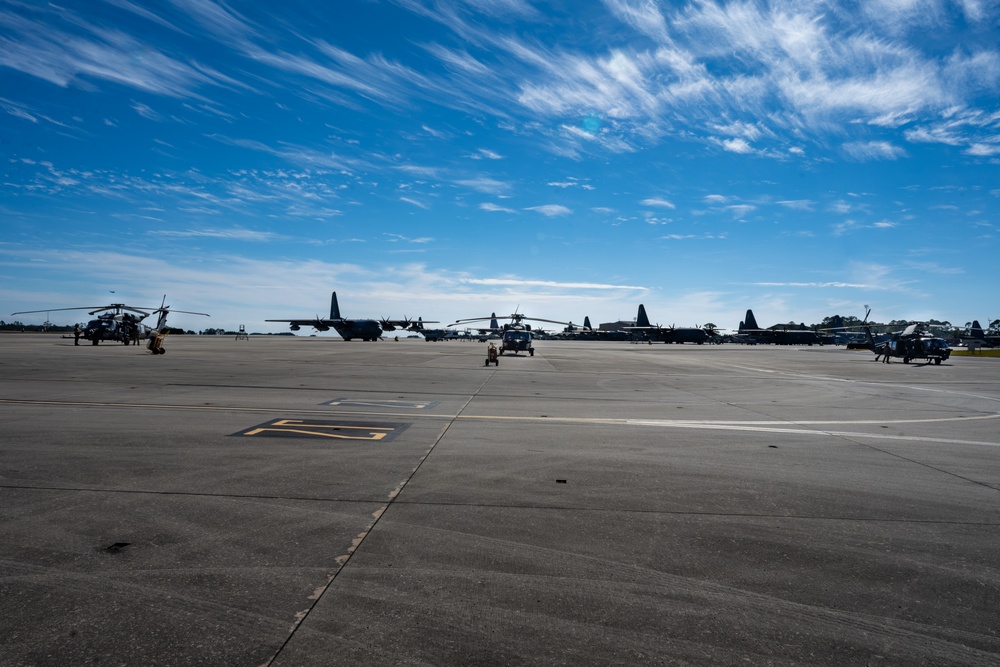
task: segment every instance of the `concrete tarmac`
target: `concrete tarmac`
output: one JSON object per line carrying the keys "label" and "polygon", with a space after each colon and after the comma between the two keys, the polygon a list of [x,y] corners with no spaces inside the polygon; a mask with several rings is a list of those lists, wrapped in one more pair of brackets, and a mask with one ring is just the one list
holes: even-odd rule
{"label": "concrete tarmac", "polygon": [[711,346],[537,341],[535,356],[501,357],[499,366],[484,366],[486,345],[472,342],[344,342],[335,337],[167,337],[165,356],[115,344],[77,346],[53,334],[1,334],[0,359],[0,665],[537,665],[998,665],[1000,654],[1000,359],[960,357],[939,365],[876,363],[872,354],[835,347]]}

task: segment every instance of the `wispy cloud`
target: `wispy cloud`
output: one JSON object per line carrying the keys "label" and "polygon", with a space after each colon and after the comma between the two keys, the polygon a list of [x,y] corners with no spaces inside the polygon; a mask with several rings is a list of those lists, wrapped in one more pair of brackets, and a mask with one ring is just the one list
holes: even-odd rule
{"label": "wispy cloud", "polygon": [[484,177],[470,179],[459,179],[455,181],[456,184],[487,194],[501,194],[511,190],[511,184],[503,181]]}
{"label": "wispy cloud", "polygon": [[176,238],[207,238],[255,242],[269,242],[278,238],[277,234],[270,232],[265,232],[243,229],[201,229],[199,230],[153,230],[148,232],[149,235]]}
{"label": "wispy cloud", "polygon": [[427,203],[408,197],[400,197],[400,201],[402,201],[422,209],[427,210],[431,207]]}
{"label": "wispy cloud", "polygon": [[755,205],[747,204],[737,204],[731,205],[725,207],[726,210],[731,213],[734,219],[743,219],[749,214],[755,211],[757,207]]}
{"label": "wispy cloud", "polygon": [[411,238],[403,235],[392,233],[385,233],[384,236],[388,242],[395,243],[424,244],[430,243],[435,240],[431,237],[425,237]]}
{"label": "wispy cloud", "polygon": [[565,206],[554,204],[550,204],[546,205],[542,205],[524,208],[525,210],[534,211],[542,214],[548,217],[552,217],[568,215],[572,213],[572,210]]}
{"label": "wispy cloud", "polygon": [[0,42],[0,64],[62,87],[73,85],[85,87],[92,81],[108,82],[168,97],[197,96],[195,91],[201,87],[218,85],[222,82],[206,70],[178,60],[123,32],[92,24],[68,9],[58,9],[66,20],[57,22],[49,20],[56,10],[50,7],[24,5],[21,11],[0,10],[0,22],[7,30],[7,34]]}
{"label": "wispy cloud", "polygon": [[672,202],[668,200],[660,198],[648,198],[641,201],[640,204],[644,206],[658,207],[672,209],[676,209],[676,205]]}
{"label": "wispy cloud", "polygon": [[986,157],[1000,155],[1000,140],[996,143],[974,143],[969,146],[966,153],[973,156]]}
{"label": "wispy cloud", "polygon": [[508,278],[467,278],[460,281],[465,284],[492,286],[546,287],[565,289],[598,290],[647,290],[650,288],[642,286],[579,282],[564,282],[545,280],[519,279]]}
{"label": "wispy cloud", "polygon": [[469,156],[473,159],[480,160],[484,159],[495,160],[502,160],[503,156],[496,152],[488,149],[481,148]]}
{"label": "wispy cloud", "polygon": [[883,160],[896,160],[907,155],[904,150],[885,141],[873,141],[869,142],[852,142],[843,145],[843,149],[847,155],[856,160],[862,161]]}
{"label": "wispy cloud", "polygon": [[844,288],[871,289],[877,286],[867,284],[843,282],[757,282],[752,284],[757,286],[772,287],[818,288]]}
{"label": "wispy cloud", "polygon": [[723,149],[729,152],[741,154],[748,154],[754,152],[752,147],[744,138],[731,138],[733,139],[715,140]]}
{"label": "wispy cloud", "polygon": [[565,189],[570,188],[579,188],[590,191],[594,190],[596,188],[588,183],[575,179],[571,178],[565,181],[551,181],[546,184],[549,186]]}
{"label": "wispy cloud", "polygon": [[670,234],[664,235],[658,238],[665,240],[724,240],[729,236],[725,233],[720,234]]}
{"label": "wispy cloud", "polygon": [[833,235],[838,236],[867,229],[886,230],[895,228],[899,226],[897,222],[886,220],[879,221],[872,223],[865,223],[852,219],[851,219],[833,225]]}
{"label": "wispy cloud", "polygon": [[815,203],[810,200],[782,200],[775,202],[777,205],[796,210],[812,210]]}
{"label": "wispy cloud", "polygon": [[485,211],[494,212],[514,213],[517,212],[512,209],[504,207],[492,203],[486,202],[488,203],[481,203],[479,206],[480,209]]}

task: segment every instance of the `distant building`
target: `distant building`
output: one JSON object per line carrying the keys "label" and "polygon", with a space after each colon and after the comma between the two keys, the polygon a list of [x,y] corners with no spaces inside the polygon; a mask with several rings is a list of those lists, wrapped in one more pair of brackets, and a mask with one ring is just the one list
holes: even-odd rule
{"label": "distant building", "polygon": [[626,329],[626,328],[635,326],[635,320],[629,321],[621,321],[599,324],[598,329],[600,331],[618,331]]}

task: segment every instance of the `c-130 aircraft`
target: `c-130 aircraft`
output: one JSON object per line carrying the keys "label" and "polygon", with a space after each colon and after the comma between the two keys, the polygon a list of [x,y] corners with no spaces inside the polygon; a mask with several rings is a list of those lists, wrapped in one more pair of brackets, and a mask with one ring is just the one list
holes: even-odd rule
{"label": "c-130 aircraft", "polygon": [[292,331],[298,331],[303,326],[310,326],[321,333],[333,328],[346,341],[358,338],[364,341],[375,341],[381,339],[383,331],[392,331],[398,328],[418,332],[422,330],[425,323],[435,323],[435,321],[423,321],[421,317],[415,321],[405,317],[401,319],[346,319],[341,316],[336,291],[332,293],[329,319],[317,316],[310,319],[267,319],[266,322],[284,322],[289,324]]}

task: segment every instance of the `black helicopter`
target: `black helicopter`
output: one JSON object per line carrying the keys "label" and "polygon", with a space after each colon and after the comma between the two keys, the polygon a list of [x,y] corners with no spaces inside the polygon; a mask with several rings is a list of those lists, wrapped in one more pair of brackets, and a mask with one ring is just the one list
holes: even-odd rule
{"label": "black helicopter", "polygon": [[[480,333],[490,332],[501,334],[501,343],[498,354],[502,355],[506,352],[520,353],[527,352],[530,356],[534,355],[532,326],[524,321],[543,322],[573,327],[577,326],[570,322],[563,322],[540,318],[531,318],[516,311],[508,316],[498,316],[494,313],[489,317],[462,319],[446,326],[450,327],[471,322],[490,321],[490,326],[479,329]],[[510,319],[510,323],[500,325],[498,320]]]}
{"label": "black helicopter", "polygon": [[[871,325],[863,324],[867,346],[876,356],[877,361],[880,357],[884,363],[890,363],[892,358],[902,358],[904,365],[915,359],[923,359],[938,366],[950,357],[951,350],[946,341],[925,329],[921,323],[910,323],[901,331],[882,334],[877,341],[871,331]],[[868,307],[863,323],[867,321],[871,311]]]}
{"label": "black helicopter", "polygon": [[902,358],[904,365],[915,359],[924,359],[931,363],[939,365],[950,357],[951,349],[945,340],[932,334],[924,329],[920,323],[914,323],[909,325],[902,331],[890,333],[880,342],[876,343],[870,332],[870,328],[866,329],[866,337],[869,347],[876,355],[876,360],[881,356],[885,363],[890,363],[891,358]]}
{"label": "black helicopter", "polygon": [[[95,346],[104,341],[119,342],[125,345],[132,343],[138,344],[139,339],[150,339],[150,350],[157,354],[163,354],[164,350],[159,344],[153,345],[153,341],[162,342],[162,337],[166,332],[166,317],[171,312],[208,316],[208,314],[189,311],[173,310],[165,304],[165,295],[160,307],[137,307],[119,303],[100,306],[77,307],[28,311],[20,311],[11,315],[47,312],[82,310],[89,311],[88,315],[95,316],[81,330],[80,337],[90,341]],[[157,324],[151,327],[141,322],[154,313],[159,313]]]}

